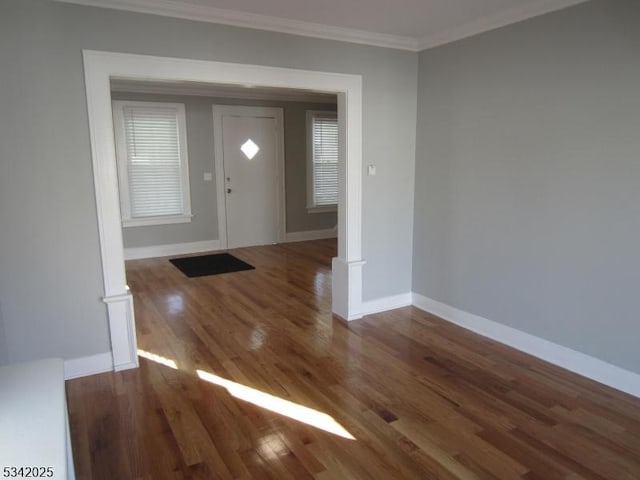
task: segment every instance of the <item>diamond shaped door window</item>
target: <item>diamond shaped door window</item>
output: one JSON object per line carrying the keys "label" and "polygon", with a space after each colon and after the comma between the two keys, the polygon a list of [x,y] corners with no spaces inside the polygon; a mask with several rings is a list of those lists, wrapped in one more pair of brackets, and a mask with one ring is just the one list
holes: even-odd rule
{"label": "diamond shaped door window", "polygon": [[253,159],[260,149],[257,144],[250,139],[248,139],[240,148],[241,150],[244,154],[249,160]]}

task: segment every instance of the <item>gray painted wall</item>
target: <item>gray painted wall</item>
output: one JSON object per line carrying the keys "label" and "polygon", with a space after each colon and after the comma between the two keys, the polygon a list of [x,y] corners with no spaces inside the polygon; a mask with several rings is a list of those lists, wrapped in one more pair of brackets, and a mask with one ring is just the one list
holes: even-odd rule
{"label": "gray painted wall", "polygon": [[358,74],[363,75],[363,131],[364,165],[377,164],[377,177],[363,177],[363,255],[367,262],[364,272],[364,300],[407,292],[411,287],[411,262],[418,55],[413,53],[163,17],[38,0],[3,0],[0,4],[0,214],[0,295],[11,362],[51,356],[75,358],[109,351],[109,341],[105,308],[99,299],[103,293],[81,50],[88,49],[190,58]]}
{"label": "gray painted wall", "polygon": [[8,354],[5,330],[4,325],[4,321],[2,315],[2,306],[0,303],[0,365],[4,365],[8,363]]}
{"label": "gray painted wall", "polygon": [[634,0],[594,1],[425,52],[420,54],[413,273],[414,291],[434,299],[577,350],[640,373],[640,326],[637,301],[640,282],[640,129],[640,3]]}
{"label": "gray painted wall", "polygon": [[[322,104],[310,104],[287,102],[280,105],[284,108],[285,162],[286,232],[295,232],[332,229],[337,225],[337,213],[308,213],[307,208],[307,147],[306,110],[335,111],[338,105]],[[264,106],[280,106],[275,103]]]}
{"label": "gray painted wall", "polygon": [[[196,96],[187,96],[113,92],[112,99],[185,103],[190,177],[191,205],[194,216],[190,223],[123,228],[124,247],[140,247],[218,239],[217,207],[215,173],[212,105],[216,104],[282,107],[284,115],[284,127],[286,210],[286,222],[287,232],[329,229],[337,225],[337,213],[309,214],[306,207],[306,110],[335,110],[337,105],[298,102],[264,101]],[[204,171],[214,173],[213,181],[207,182],[203,180]]]}

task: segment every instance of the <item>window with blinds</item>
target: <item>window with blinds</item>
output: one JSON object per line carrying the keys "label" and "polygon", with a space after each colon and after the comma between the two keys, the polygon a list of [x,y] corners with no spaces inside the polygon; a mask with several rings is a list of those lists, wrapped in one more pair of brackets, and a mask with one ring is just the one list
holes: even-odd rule
{"label": "window with blinds", "polygon": [[185,222],[190,221],[190,205],[186,133],[185,109],[183,104],[117,101],[113,105],[118,163],[118,173],[120,186],[121,212],[124,226],[133,226]]}
{"label": "window with blinds", "polygon": [[308,208],[326,211],[335,210],[338,200],[338,129],[337,116],[335,112],[329,112],[307,111],[308,165]]}

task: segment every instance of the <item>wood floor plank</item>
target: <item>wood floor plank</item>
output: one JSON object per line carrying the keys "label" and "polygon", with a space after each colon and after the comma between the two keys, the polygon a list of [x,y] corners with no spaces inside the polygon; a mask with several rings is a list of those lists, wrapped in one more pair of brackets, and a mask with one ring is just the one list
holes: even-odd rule
{"label": "wood floor plank", "polygon": [[[596,383],[458,327],[410,306],[348,323],[331,316],[331,259],[336,253],[335,239],[232,250],[232,254],[255,266],[256,270],[188,279],[165,258],[128,261],[126,266],[128,282],[133,292],[140,354],[140,369],[67,381],[70,422],[77,479],[131,479],[416,480],[428,479],[640,480],[640,400]],[[336,422],[353,440],[331,433]],[[301,406],[309,409],[302,417],[294,414]]]}

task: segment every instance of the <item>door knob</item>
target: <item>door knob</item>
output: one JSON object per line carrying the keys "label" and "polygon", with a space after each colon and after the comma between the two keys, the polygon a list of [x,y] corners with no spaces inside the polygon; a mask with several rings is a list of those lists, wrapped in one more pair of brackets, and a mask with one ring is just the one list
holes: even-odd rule
{"label": "door knob", "polygon": [[227,193],[231,193],[232,192],[231,188],[228,188],[227,191]]}

